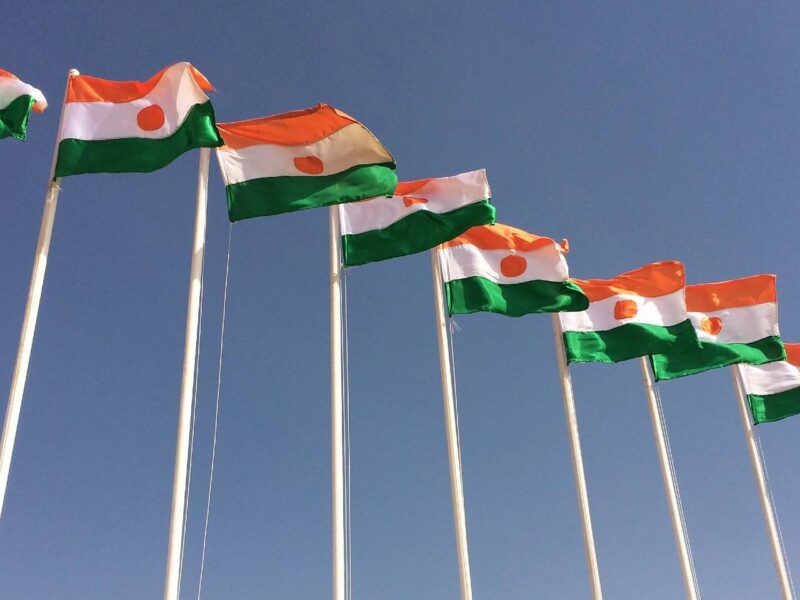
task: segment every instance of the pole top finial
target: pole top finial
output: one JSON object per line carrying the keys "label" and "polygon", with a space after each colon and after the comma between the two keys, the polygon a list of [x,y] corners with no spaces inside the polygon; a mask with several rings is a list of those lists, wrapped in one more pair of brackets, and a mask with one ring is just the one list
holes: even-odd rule
{"label": "pole top finial", "polygon": [[80,75],[80,73],[77,69],[73,68],[71,69],[70,69],[68,74],[70,78]]}

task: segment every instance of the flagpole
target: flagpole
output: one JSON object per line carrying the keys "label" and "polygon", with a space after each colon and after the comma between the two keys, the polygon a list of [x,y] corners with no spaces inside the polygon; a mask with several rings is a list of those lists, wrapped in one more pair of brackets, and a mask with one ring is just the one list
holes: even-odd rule
{"label": "flagpole", "polygon": [[763,466],[763,460],[757,442],[755,430],[752,424],[744,389],[741,369],[740,365],[731,366],[731,372],[738,401],[739,411],[742,421],[746,441],[758,490],[760,501],[769,538],[774,564],[778,575],[783,600],[795,600],[790,580],[788,568],[782,548],[774,509],[768,493],[767,483]]}
{"label": "flagpole", "polygon": [[195,381],[195,370],[200,319],[199,318],[206,231],[207,209],[208,177],[210,154],[209,148],[201,148],[200,152],[196,198],[196,212],[190,276],[185,338],[183,370],[182,374],[174,473],[172,505],[168,544],[164,593],[164,600],[178,600],[179,592],[185,509],[187,500],[186,495],[193,396]]}
{"label": "flagpole", "polygon": [[330,252],[331,340],[331,413],[332,487],[332,554],[333,600],[344,600],[346,576],[345,569],[345,517],[344,494],[343,395],[342,322],[341,260],[340,249],[341,238],[338,206],[329,206]]}
{"label": "flagpole", "polygon": [[[52,233],[60,188],[60,178],[55,178],[55,169],[58,152],[58,134],[57,134],[39,234],[27,300],[19,342],[15,366],[12,377],[2,435],[0,442],[0,516],[3,508],[20,414],[43,287]],[[58,133],[60,131],[64,113],[63,109],[71,79],[79,74],[78,70],[70,69],[68,75],[59,123]]]}
{"label": "flagpole", "polygon": [[431,253],[433,277],[433,283],[440,367],[451,484],[451,494],[460,582],[461,600],[472,600],[472,592],[469,560],[461,461],[455,407],[454,391],[451,367],[452,361],[447,340],[447,320],[443,290],[443,279],[437,250],[433,249]]}
{"label": "flagpole", "polygon": [[593,600],[599,600],[603,598],[592,525],[579,436],[579,432],[570,372],[566,363],[566,355],[558,313],[553,313],[551,317],[558,365],[561,382],[564,409],[571,451],[573,470],[581,518],[585,551]]}
{"label": "flagpole", "polygon": [[666,437],[658,406],[654,384],[654,377],[647,357],[641,357],[640,362],[656,445],[671,521],[679,558],[687,598],[691,600],[698,600],[699,595],[696,585],[696,578],[693,565],[691,560],[688,542],[682,523],[673,468],[668,457]]}

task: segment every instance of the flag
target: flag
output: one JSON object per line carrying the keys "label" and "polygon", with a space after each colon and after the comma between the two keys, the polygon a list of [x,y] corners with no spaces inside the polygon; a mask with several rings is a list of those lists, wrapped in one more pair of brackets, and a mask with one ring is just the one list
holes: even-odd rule
{"label": "flag", "polygon": [[756,366],[743,363],[740,368],[745,389],[755,424],[779,420],[793,415],[800,414],[800,344],[796,343],[792,344],[785,344],[786,360]]}
{"label": "flag", "polygon": [[446,291],[449,315],[483,311],[518,317],[526,314],[585,309],[589,305],[586,296],[568,277],[568,269],[564,254],[569,250],[565,240],[561,245],[549,238],[531,234],[516,228],[498,224],[474,227],[458,237],[440,246],[438,250]]}
{"label": "flag", "polygon": [[394,158],[372,133],[358,121],[329,105],[320,104],[315,107],[252,120],[218,124],[225,145],[216,151],[226,189],[230,221],[356,201],[392,193],[397,183]]}
{"label": "flag", "polygon": [[10,136],[25,141],[29,116],[31,111],[42,112],[47,106],[47,102],[41,91],[34,87],[21,81],[13,74],[0,68],[0,139]]}
{"label": "flag", "polygon": [[656,379],[663,380],[699,373],[707,370],[739,363],[762,364],[785,359],[785,353],[779,335],[777,313],[776,280],[775,275],[758,275],[744,278],[721,282],[686,286],[686,307],[700,343],[699,348],[686,353],[676,353],[658,354],[651,357]]}
{"label": "flag", "polygon": [[473,226],[495,223],[495,209],[491,202],[491,193],[485,172],[481,169],[450,177],[427,179],[399,183],[392,197],[381,197],[340,205],[344,265],[353,266],[408,255],[428,250],[463,233]]}
{"label": "flag", "polygon": [[86,173],[152,172],[163,167],[188,150],[201,147],[216,147],[222,143],[215,126],[214,111],[205,93],[214,89],[201,73],[185,61],[166,68],[145,82],[107,80],[84,75],[73,76],[69,81],[59,134],[56,177]]}
{"label": "flag", "polygon": [[637,357],[673,351],[687,351],[698,347],[698,341],[686,310],[684,295],[685,275],[682,263],[675,261],[665,261],[647,265],[620,275],[613,279],[573,280],[589,297],[589,308],[583,312],[565,313],[560,316],[568,363],[577,362],[599,362],[614,363]]}

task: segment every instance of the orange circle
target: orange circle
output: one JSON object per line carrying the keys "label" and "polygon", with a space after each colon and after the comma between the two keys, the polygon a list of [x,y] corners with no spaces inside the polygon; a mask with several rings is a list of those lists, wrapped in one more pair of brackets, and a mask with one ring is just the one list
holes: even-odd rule
{"label": "orange circle", "polygon": [[500,269],[502,274],[507,277],[516,277],[524,273],[527,268],[527,261],[523,256],[517,255],[510,255],[503,258],[500,263]]}
{"label": "orange circle", "polygon": [[140,110],[137,115],[137,123],[140,129],[147,131],[154,131],[159,129],[165,124],[165,115],[163,109],[155,103]]}
{"label": "orange circle", "polygon": [[704,317],[700,323],[702,330],[711,335],[715,335],[719,334],[722,329],[723,325],[722,319],[718,317]]}
{"label": "orange circle", "polygon": [[638,313],[638,307],[636,301],[629,299],[625,299],[623,300],[617,301],[614,307],[614,315],[615,319],[620,320],[634,318]]}
{"label": "orange circle", "polygon": [[296,168],[303,173],[315,175],[321,174],[324,170],[324,165],[321,159],[315,156],[305,156],[303,157],[295,157],[293,161]]}

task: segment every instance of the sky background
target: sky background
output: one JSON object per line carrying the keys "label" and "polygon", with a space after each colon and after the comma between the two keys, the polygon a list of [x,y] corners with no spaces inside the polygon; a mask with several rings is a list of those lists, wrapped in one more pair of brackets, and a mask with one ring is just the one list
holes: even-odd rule
{"label": "sky background", "polygon": [[[690,284],[776,272],[784,340],[800,341],[797,204],[800,193],[800,6],[794,2],[508,2],[188,3],[52,2],[4,11],[1,66],[46,92],[51,108],[31,118],[28,143],[0,142],[1,209],[0,230],[0,393],[7,393],[15,357],[67,70],[119,80],[144,80],[169,63],[190,60],[217,86],[212,98],[219,122],[246,119],[329,102],[362,120],[392,150],[401,181],[486,168],[500,222],[571,242],[570,270],[577,278],[610,277],[654,260],[683,259]],[[142,600],[163,594],[198,157],[194,150],[153,174],[75,176],[64,179],[0,534],[0,600]],[[233,225],[218,447],[202,598],[209,599],[313,599],[331,597],[329,330],[327,210],[312,210]],[[353,269],[347,272],[350,363],[353,598],[367,600],[458,599],[459,593],[428,254]],[[590,596],[549,316],[466,315],[454,337],[469,547],[475,598],[579,600]],[[576,365],[572,372],[601,577],[607,599],[667,600],[683,597],[681,579],[637,360],[617,365]],[[778,598],[778,586],[728,370],[720,370],[660,385],[701,593],[706,600]],[[197,421],[182,599],[196,598],[210,452],[228,232],[224,188],[212,157]],[[792,570],[800,574],[799,418],[758,427]]]}

